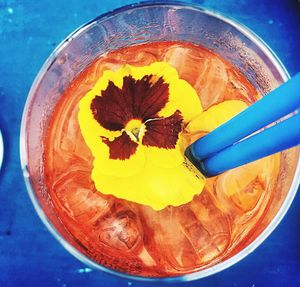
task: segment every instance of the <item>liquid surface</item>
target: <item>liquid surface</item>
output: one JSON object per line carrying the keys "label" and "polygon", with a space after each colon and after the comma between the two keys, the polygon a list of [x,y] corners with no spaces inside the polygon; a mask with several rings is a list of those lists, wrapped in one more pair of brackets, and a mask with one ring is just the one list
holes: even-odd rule
{"label": "liquid surface", "polygon": [[[180,77],[190,83],[197,92],[204,110],[228,100],[241,100],[248,105],[254,102],[258,97],[257,91],[235,68],[216,55],[201,47],[183,43],[165,42],[132,47],[113,52],[97,60],[74,81],[65,92],[55,109],[45,142],[45,159],[44,164],[45,180],[57,214],[67,230],[80,244],[91,259],[109,268],[135,275],[160,277],[180,275],[204,269],[233,255],[246,246],[247,239],[259,223],[267,209],[275,187],[280,165],[280,154],[274,155],[227,172],[217,177],[207,180],[204,190],[190,202],[178,207],[169,206],[160,211],[155,211],[150,207],[120,199],[110,195],[105,195],[97,191],[91,178],[93,157],[81,134],[78,122],[78,102],[94,85],[105,70],[116,70],[123,65],[144,66],[157,61],[164,61],[175,67]],[[208,131],[205,130],[188,135],[190,143],[204,135]]]}

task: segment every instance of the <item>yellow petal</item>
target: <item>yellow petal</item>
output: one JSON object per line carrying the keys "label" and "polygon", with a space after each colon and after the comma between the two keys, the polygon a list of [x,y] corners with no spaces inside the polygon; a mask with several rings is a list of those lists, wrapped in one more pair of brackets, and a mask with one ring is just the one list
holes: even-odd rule
{"label": "yellow petal", "polygon": [[148,205],[157,210],[161,209],[169,205],[177,206],[191,201],[194,195],[200,193],[204,186],[204,180],[184,165],[184,151],[188,142],[180,135],[175,149],[162,149],[154,147],[146,147],[139,145],[137,150],[129,159],[123,160],[109,159],[109,147],[101,141],[101,137],[107,137],[110,141],[121,135],[123,131],[111,131],[101,127],[93,117],[90,107],[95,96],[101,96],[101,91],[106,89],[110,80],[121,89],[124,76],[129,75],[136,79],[140,79],[147,74],[156,77],[163,77],[165,82],[169,84],[169,100],[166,106],[160,111],[159,116],[167,117],[179,110],[186,123],[192,120],[202,112],[201,104],[198,96],[190,84],[183,80],[179,79],[176,69],[164,62],[157,62],[143,68],[126,65],[116,71],[105,71],[94,87],[80,102],[80,110],[78,116],[82,134],[94,157],[94,164],[92,175],[96,188],[103,193],[139,203]]}
{"label": "yellow petal", "polygon": [[[102,142],[101,136],[107,136],[110,134],[104,131],[106,130],[99,125],[94,127],[94,131],[92,134],[89,130],[82,128],[81,132],[84,137],[86,143],[90,149],[95,159],[93,163],[95,169],[100,170],[102,173],[114,175],[118,175],[119,177],[123,177],[130,176],[139,172],[143,168],[145,161],[145,155],[143,146],[138,146],[136,152],[129,159],[123,160],[114,160],[109,158],[109,148],[106,144]],[[112,133],[121,135],[121,131],[113,132],[108,131],[111,133],[110,138],[112,139],[115,138],[111,136]],[[80,121],[84,121],[87,119],[83,117],[79,117]],[[90,121],[89,124],[93,125],[95,121]]]}
{"label": "yellow petal", "polygon": [[103,75],[100,78],[95,85],[92,90],[92,93],[95,95],[101,96],[101,95],[100,91],[104,90],[107,88],[109,80],[110,81],[112,81],[117,87],[122,88],[123,82],[123,78],[131,73],[131,66],[127,65],[125,65],[121,67],[116,71],[112,71],[110,70],[104,71]]}
{"label": "yellow petal", "polygon": [[95,120],[90,108],[93,99],[97,96],[102,96],[101,91],[106,89],[108,85],[109,81],[113,81],[115,85],[121,88],[123,83],[123,77],[130,73],[130,67],[127,65],[122,67],[115,72],[111,71],[105,71],[102,76],[97,82],[91,91],[90,91],[80,100],[79,107],[78,119],[82,134],[86,142],[91,149],[93,141],[90,137],[96,137],[98,138],[102,136],[109,138],[111,140],[118,136],[123,132],[119,131],[111,131],[103,127]]}
{"label": "yellow petal", "polygon": [[[93,170],[93,174],[103,173],[102,174],[117,176],[118,178],[129,177],[138,173],[144,168],[145,162],[145,155],[143,146],[138,146],[136,152],[132,155],[131,155],[129,159],[123,160],[114,160],[109,158],[109,149],[107,145],[101,141],[92,149],[95,158],[93,163],[94,167]],[[99,178],[91,176],[96,184],[100,182]]]}
{"label": "yellow petal", "polygon": [[185,123],[190,121],[200,114],[201,114],[202,110],[201,104],[198,96],[196,92],[191,85],[187,82],[183,80],[178,79],[172,82],[169,86],[169,101],[165,107],[159,112],[159,116],[165,117],[169,116],[175,112],[176,110],[180,110]]}
{"label": "yellow petal", "polygon": [[90,108],[93,99],[97,96],[101,96],[101,91],[106,89],[109,81],[113,81],[115,85],[121,88],[123,83],[123,77],[131,73],[131,66],[125,65],[115,72],[106,70],[91,91],[80,100],[78,118],[82,134],[95,159],[94,162],[94,169],[99,170],[104,174],[117,175],[120,177],[130,176],[139,172],[141,168],[143,168],[145,161],[145,157],[143,147],[139,146],[135,154],[130,157],[130,159],[124,160],[114,160],[109,158],[109,149],[107,145],[101,141],[101,137],[105,137],[111,140],[121,135],[123,131],[111,131],[101,126],[94,118]]}
{"label": "yellow petal", "polygon": [[177,71],[172,66],[165,62],[157,62],[145,67],[135,67],[129,66],[131,75],[136,79],[141,79],[144,75],[149,74],[154,75],[158,77],[163,77],[164,81],[169,84],[169,100],[166,106],[159,112],[159,116],[163,117],[167,117],[173,114],[176,110],[180,111],[184,119],[184,122],[188,122],[193,119],[202,112],[201,102],[196,92],[190,84],[186,80],[179,79]]}
{"label": "yellow petal", "polygon": [[95,182],[97,190],[105,194],[111,194],[119,198],[150,206],[155,210],[160,210],[170,205],[174,206],[178,206],[189,202],[193,199],[194,195],[201,193],[204,186],[204,182],[203,179],[199,179],[194,173],[182,165],[172,168],[157,167],[147,161],[145,166],[142,172],[135,176],[125,178],[121,178],[104,174],[95,169],[93,171],[92,177],[98,179]]}
{"label": "yellow petal", "polygon": [[178,166],[182,164],[184,160],[184,152],[187,146],[187,143],[180,133],[179,138],[179,139],[174,149],[166,149],[155,147],[146,147],[145,150],[146,160],[150,162],[152,164],[158,166],[167,168],[174,167]]}
{"label": "yellow petal", "polygon": [[199,115],[199,116],[190,122],[187,127],[187,131],[191,133],[195,133],[201,131],[209,132],[213,130],[233,117],[239,113],[243,110],[247,108],[247,104],[242,101],[236,100],[229,100],[213,106]]}
{"label": "yellow petal", "polygon": [[[111,131],[103,127],[95,120],[90,108],[92,101],[97,94],[95,88],[86,95],[86,96],[81,99],[79,105],[78,119],[81,131],[82,134],[87,144],[90,148],[93,147],[94,141],[102,136],[109,138],[111,140],[116,137],[121,135],[121,131]],[[102,82],[98,85],[104,85]],[[100,94],[99,91],[98,89],[98,94]]]}

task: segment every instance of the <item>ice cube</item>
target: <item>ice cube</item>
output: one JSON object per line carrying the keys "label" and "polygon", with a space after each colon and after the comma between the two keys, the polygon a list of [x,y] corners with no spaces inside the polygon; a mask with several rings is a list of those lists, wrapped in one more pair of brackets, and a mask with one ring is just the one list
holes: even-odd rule
{"label": "ice cube", "polygon": [[130,210],[124,210],[115,214],[110,214],[106,217],[101,220],[97,226],[100,241],[113,248],[121,250],[130,250],[134,248],[138,244],[142,237],[142,234],[138,227],[136,220],[136,214]]}

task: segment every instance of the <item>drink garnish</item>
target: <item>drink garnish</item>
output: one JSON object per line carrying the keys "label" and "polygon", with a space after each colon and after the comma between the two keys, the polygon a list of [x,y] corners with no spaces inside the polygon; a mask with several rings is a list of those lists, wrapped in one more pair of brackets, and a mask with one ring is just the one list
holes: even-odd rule
{"label": "drink garnish", "polygon": [[[105,194],[110,194],[123,199],[150,206],[157,211],[169,205],[178,206],[191,201],[195,195],[201,193],[205,183],[205,177],[200,175],[198,171],[187,163],[184,155],[184,151],[190,143],[185,135],[186,127],[191,127],[195,131],[193,123],[203,114],[210,112],[211,116],[206,120],[208,129],[215,124],[210,123],[218,117],[219,108],[212,111],[203,112],[200,100],[195,90],[187,81],[180,79],[175,68],[164,62],[156,62],[148,66],[138,67],[125,65],[114,72],[109,70],[105,71],[94,87],[80,101],[80,108],[78,116],[81,132],[94,157],[93,168],[91,176],[98,191]],[[221,121],[228,120],[231,114],[227,118],[223,111]]]}

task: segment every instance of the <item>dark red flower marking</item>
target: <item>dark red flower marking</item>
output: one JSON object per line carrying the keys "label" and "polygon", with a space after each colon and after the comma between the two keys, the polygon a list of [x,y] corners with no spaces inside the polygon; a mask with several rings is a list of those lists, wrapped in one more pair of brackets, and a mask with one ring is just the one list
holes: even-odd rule
{"label": "dark red flower marking", "polygon": [[124,132],[123,131],[122,135],[116,138],[113,141],[109,141],[106,137],[102,137],[103,142],[109,147],[110,157],[112,159],[118,159],[122,160],[129,159],[131,155],[133,155],[135,152],[138,145],[136,142],[132,141],[128,135]]}
{"label": "dark red flower marking", "polygon": [[166,118],[157,116],[159,112],[167,104],[169,97],[169,85],[165,83],[162,77],[157,78],[152,75],[145,75],[141,80],[136,80],[131,76],[124,76],[123,81],[122,90],[111,81],[109,81],[107,88],[101,92],[101,96],[97,96],[92,100],[91,107],[92,112],[95,119],[102,127],[112,131],[123,130],[122,135],[110,141],[106,138],[102,138],[103,142],[109,146],[111,159],[118,159],[122,160],[129,159],[131,155],[135,153],[138,143],[132,140],[125,130],[126,125],[130,120],[135,119],[141,120],[146,128],[145,134],[141,141],[143,145],[169,149],[175,148],[178,137],[182,129],[182,124],[183,118],[178,110],[172,115]]}
{"label": "dark red flower marking", "polygon": [[175,148],[178,138],[178,136],[182,129],[182,123],[183,119],[179,111],[176,111],[174,114],[166,118],[160,118],[145,123],[147,130],[142,140],[142,144],[146,146],[154,146],[169,149]]}
{"label": "dark red flower marking", "polygon": [[91,109],[95,118],[99,123],[100,125],[109,130],[113,131],[120,130],[125,127],[126,123],[133,118],[141,119],[142,121],[146,121],[147,119],[157,117],[157,113],[165,106],[168,101],[169,92],[168,88],[168,84],[166,84],[160,76],[154,83],[154,79],[152,75],[145,75],[142,79],[138,80],[133,79],[132,76],[124,76],[122,89],[118,88],[112,81],[110,81],[106,90],[102,91],[102,96],[96,96],[91,103]]}

